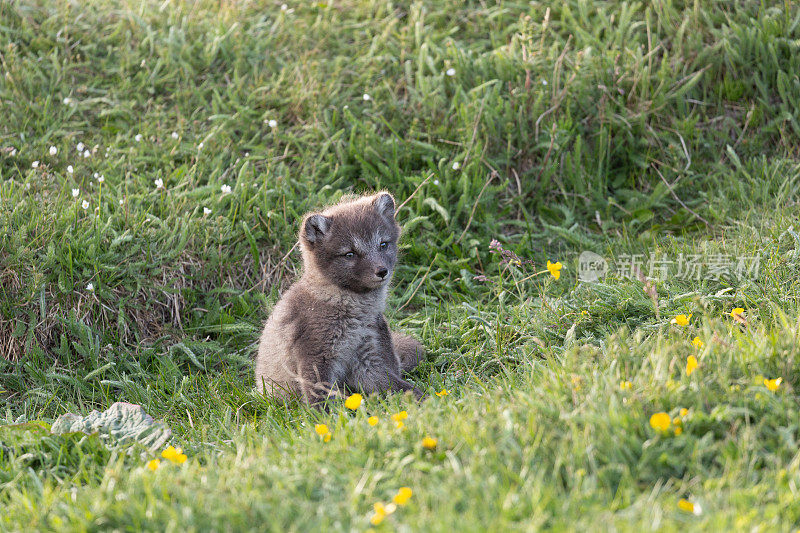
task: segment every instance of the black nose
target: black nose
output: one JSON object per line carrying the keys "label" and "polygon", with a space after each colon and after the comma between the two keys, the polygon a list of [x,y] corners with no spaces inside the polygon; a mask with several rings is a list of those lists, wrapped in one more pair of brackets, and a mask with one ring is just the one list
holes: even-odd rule
{"label": "black nose", "polygon": [[386,267],[382,267],[378,269],[375,272],[378,277],[382,278],[385,278],[388,273],[388,269],[384,268]]}

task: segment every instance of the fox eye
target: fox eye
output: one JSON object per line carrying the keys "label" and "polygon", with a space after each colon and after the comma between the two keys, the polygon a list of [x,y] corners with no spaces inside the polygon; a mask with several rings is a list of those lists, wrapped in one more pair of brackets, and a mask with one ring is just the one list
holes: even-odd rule
{"label": "fox eye", "polygon": [[348,259],[353,259],[355,256],[356,255],[352,252],[348,252],[344,254],[344,257]]}
{"label": "fox eye", "polygon": [[388,248],[388,242],[385,241],[380,243],[380,249],[384,250]]}

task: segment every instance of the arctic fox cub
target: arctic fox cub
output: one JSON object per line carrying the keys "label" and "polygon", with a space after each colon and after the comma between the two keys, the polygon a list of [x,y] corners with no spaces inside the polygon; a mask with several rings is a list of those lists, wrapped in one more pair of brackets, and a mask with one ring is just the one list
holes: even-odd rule
{"label": "arctic fox cub", "polygon": [[397,258],[400,228],[395,219],[395,201],[390,194],[383,192],[373,195],[347,198],[319,213],[308,213],[302,221],[299,236],[303,260],[303,275],[285,293],[276,305],[261,335],[255,366],[255,380],[258,391],[273,396],[298,395],[311,404],[322,401],[342,386],[366,393],[385,391],[411,391],[419,398],[422,392],[401,377],[401,372],[413,369],[424,355],[424,348],[415,338],[390,331],[383,315],[388,288]]}

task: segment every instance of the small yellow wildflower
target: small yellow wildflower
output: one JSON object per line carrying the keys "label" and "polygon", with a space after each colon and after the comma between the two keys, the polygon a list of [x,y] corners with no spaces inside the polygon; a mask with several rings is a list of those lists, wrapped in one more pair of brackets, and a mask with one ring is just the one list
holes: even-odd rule
{"label": "small yellow wildflower", "polygon": [[161,456],[166,459],[174,463],[178,464],[182,464],[187,460],[187,456],[183,453],[181,448],[174,448],[172,445],[163,450]]}
{"label": "small yellow wildflower", "polygon": [[361,404],[363,399],[361,394],[355,393],[348,397],[345,402],[345,407],[351,410],[356,410]]}
{"label": "small yellow wildflower", "polygon": [[427,449],[431,449],[431,450],[436,448],[438,443],[437,439],[427,436],[426,437],[422,439],[422,446]]}
{"label": "small yellow wildflower", "polygon": [[774,379],[768,379],[764,378],[763,382],[766,387],[769,391],[774,392],[778,389],[782,382],[782,378],[778,378]]}
{"label": "small yellow wildflower", "polygon": [[442,391],[434,393],[439,397],[441,397],[446,396],[450,394],[450,391],[446,389],[443,389]]}
{"label": "small yellow wildflower", "polygon": [[408,418],[408,412],[404,410],[395,414],[391,415],[392,421],[393,419],[396,423],[397,422],[404,420]]}
{"label": "small yellow wildflower", "polygon": [[674,419],[673,417],[672,423],[677,426],[682,425],[682,420],[679,418],[681,417],[675,417]]}
{"label": "small yellow wildflower", "polygon": [[401,420],[395,420],[395,427],[398,429],[403,429],[405,425],[403,421]]}
{"label": "small yellow wildflower", "polygon": [[684,499],[680,499],[678,503],[679,509],[685,512],[690,513],[697,515],[701,514],[701,508],[699,504],[696,504]]}
{"label": "small yellow wildflower", "polygon": [[680,326],[687,326],[692,316],[691,312],[688,316],[684,314],[677,315],[676,317],[671,320],[671,323]]}
{"label": "small yellow wildflower", "polygon": [[370,519],[370,523],[375,526],[377,526],[381,524],[384,519],[386,515],[378,513],[374,513]]}
{"label": "small yellow wildflower", "polygon": [[379,420],[377,416],[370,416],[367,420],[367,421],[370,426],[374,426],[378,424]]}
{"label": "small yellow wildflower", "polygon": [[681,417],[685,417],[688,413],[688,409],[686,408],[681,408],[679,412],[679,416]]}
{"label": "small yellow wildflower", "polygon": [[547,264],[547,269],[557,281],[560,277],[562,266],[561,262],[551,263],[548,259]]}
{"label": "small yellow wildflower", "polygon": [[688,377],[697,369],[698,365],[698,360],[694,355],[690,355],[687,359],[686,368],[686,373]]}
{"label": "small yellow wildflower", "polygon": [[158,459],[154,459],[150,461],[149,461],[146,466],[149,470],[154,471],[160,466],[161,461]]}
{"label": "small yellow wildflower", "polygon": [[624,391],[627,390],[631,390],[632,388],[632,382],[628,381],[621,381],[619,385],[620,389]]}
{"label": "small yellow wildflower", "polygon": [[704,346],[704,342],[697,336],[695,336],[692,341],[692,344],[695,348],[700,349]]}
{"label": "small yellow wildflower", "polygon": [[659,431],[665,431],[669,428],[671,420],[669,415],[664,412],[654,413],[650,418],[650,423],[651,427]]}
{"label": "small yellow wildflower", "polygon": [[322,437],[323,442],[330,442],[332,434],[326,424],[315,424],[315,431],[318,435]]}
{"label": "small yellow wildflower", "polygon": [[589,314],[590,313],[586,310],[582,310],[581,313],[581,315],[588,316]]}
{"label": "small yellow wildflower", "polygon": [[394,496],[393,501],[396,504],[401,506],[406,504],[411,497],[413,493],[412,489],[408,487],[401,487],[398,491],[398,493]]}
{"label": "small yellow wildflower", "polygon": [[380,502],[376,502],[373,507],[374,513],[371,518],[370,521],[371,524],[377,526],[383,521],[385,517],[393,513],[396,509],[396,505],[392,503],[392,504],[385,505]]}
{"label": "small yellow wildflower", "polygon": [[735,308],[731,311],[730,316],[734,318],[738,318],[736,317],[743,318],[740,316],[744,314],[744,309],[742,308],[736,307],[738,308]]}
{"label": "small yellow wildflower", "polygon": [[674,432],[675,436],[679,436],[682,434],[683,430],[683,428],[679,426],[677,426],[676,428],[675,426]]}

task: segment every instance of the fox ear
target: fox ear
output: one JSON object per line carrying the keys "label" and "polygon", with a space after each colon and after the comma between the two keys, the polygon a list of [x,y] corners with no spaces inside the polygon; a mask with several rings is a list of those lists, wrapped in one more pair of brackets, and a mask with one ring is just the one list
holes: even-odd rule
{"label": "fox ear", "polygon": [[394,219],[395,211],[395,201],[391,194],[384,192],[378,194],[374,200],[373,204],[378,212],[389,219]]}
{"label": "fox ear", "polygon": [[303,225],[303,233],[306,240],[311,243],[315,243],[323,238],[329,230],[331,219],[320,214],[315,214],[307,217]]}

